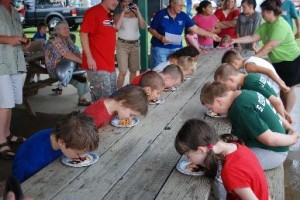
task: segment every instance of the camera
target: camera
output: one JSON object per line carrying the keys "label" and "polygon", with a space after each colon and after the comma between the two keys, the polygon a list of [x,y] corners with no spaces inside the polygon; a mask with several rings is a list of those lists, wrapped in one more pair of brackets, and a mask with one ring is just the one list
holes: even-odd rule
{"label": "camera", "polygon": [[134,10],[135,8],[135,6],[132,2],[128,4],[128,8],[131,10]]}

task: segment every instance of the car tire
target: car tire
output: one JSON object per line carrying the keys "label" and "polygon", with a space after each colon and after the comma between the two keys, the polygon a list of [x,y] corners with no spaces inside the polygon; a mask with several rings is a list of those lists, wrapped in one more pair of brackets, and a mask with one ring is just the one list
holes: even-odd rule
{"label": "car tire", "polygon": [[51,17],[48,21],[48,26],[49,28],[53,28],[54,29],[57,23],[61,21],[62,21],[62,19],[58,17]]}

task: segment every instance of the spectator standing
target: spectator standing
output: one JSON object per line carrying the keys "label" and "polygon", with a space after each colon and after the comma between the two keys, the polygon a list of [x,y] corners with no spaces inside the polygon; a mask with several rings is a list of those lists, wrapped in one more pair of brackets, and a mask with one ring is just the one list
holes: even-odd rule
{"label": "spectator standing", "polygon": [[222,8],[220,8],[215,11],[215,15],[218,19],[219,21],[217,24],[217,28],[221,29],[220,33],[218,34],[221,38],[222,37],[226,35],[230,36],[230,38],[236,38],[235,29],[237,21],[238,16],[240,12],[236,5],[236,0],[224,0]]}
{"label": "spectator standing", "polygon": [[117,60],[118,64],[119,72],[117,80],[117,88],[121,88],[123,85],[128,68],[130,73],[130,82],[136,77],[137,73],[140,69],[140,47],[139,36],[140,38],[139,28],[145,29],[147,26],[145,21],[143,18],[137,5],[132,3],[132,0],[121,0],[122,12],[118,15],[117,15],[115,19],[116,23],[116,29],[118,30],[117,51]]}
{"label": "spectator standing", "polygon": [[112,11],[116,8],[118,4],[118,0],[103,0],[102,3],[92,7],[88,10],[85,13],[83,22],[81,26],[80,34],[83,51],[82,66],[83,69],[87,69],[87,74],[90,82],[91,90],[91,96],[93,102],[100,98],[107,97],[111,95],[117,89],[116,84],[117,77],[115,69],[115,55],[114,57],[116,42],[116,30],[114,24],[114,20]]}
{"label": "spectator standing", "polygon": [[300,19],[296,10],[294,3],[290,0],[282,0],[281,8],[282,10],[282,17],[288,22],[292,29],[293,31],[293,23],[292,19],[296,20],[295,21],[296,27],[297,28],[295,36],[296,39],[300,38]]}
{"label": "spectator standing", "polygon": [[182,9],[185,4],[184,4],[183,0],[169,0],[169,5],[168,7],[157,12],[152,21],[150,27],[149,31],[152,35],[151,44],[151,61],[150,68],[152,68],[163,62],[166,62],[168,56],[177,50],[182,47],[182,42],[181,35],[184,29],[191,29],[191,31],[197,34],[202,36],[211,37],[215,40],[221,40],[217,35],[210,32],[204,30],[195,25],[193,21],[189,17],[186,13],[182,12]]}
{"label": "spectator standing", "polygon": [[11,159],[15,156],[14,152],[10,149],[10,143],[17,142],[19,143],[24,141],[24,139],[20,137],[14,136],[10,133],[10,125],[12,112],[12,108],[17,104],[22,104],[22,100],[23,96],[22,91],[23,81],[23,77],[22,73],[26,71],[26,65],[22,48],[21,42],[26,42],[26,38],[23,38],[23,30],[20,21],[20,17],[18,13],[11,5],[11,0],[0,0],[0,70],[0,157],[6,159]]}
{"label": "spectator standing", "polygon": [[[242,37],[248,35],[252,35],[258,28],[261,23],[261,19],[262,19],[261,15],[256,10],[255,12],[256,5],[256,1],[254,0],[243,0],[241,4],[243,12],[239,14],[235,31],[237,38]],[[238,49],[240,50],[245,49],[257,51],[258,49],[258,44],[259,43],[255,42],[251,44],[237,44]]]}

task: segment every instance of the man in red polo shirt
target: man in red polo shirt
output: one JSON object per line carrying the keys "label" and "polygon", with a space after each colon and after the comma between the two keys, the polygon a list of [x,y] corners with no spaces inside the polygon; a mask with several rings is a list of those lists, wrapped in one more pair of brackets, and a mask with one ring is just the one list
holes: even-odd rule
{"label": "man in red polo shirt", "polygon": [[115,29],[112,11],[117,7],[119,0],[103,0],[102,3],[92,7],[85,13],[83,22],[81,26],[80,35],[83,49],[82,68],[87,70],[87,74],[90,81],[91,91],[91,96],[93,102],[101,98],[110,96],[114,92],[116,91],[116,80],[117,78],[115,68],[115,60],[114,55],[116,44],[116,29]]}

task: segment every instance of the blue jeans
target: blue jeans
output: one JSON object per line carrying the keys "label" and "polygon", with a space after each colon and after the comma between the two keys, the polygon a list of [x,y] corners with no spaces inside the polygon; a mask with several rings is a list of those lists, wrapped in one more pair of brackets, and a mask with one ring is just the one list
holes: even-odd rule
{"label": "blue jeans", "polygon": [[156,47],[151,46],[151,60],[150,69],[152,69],[158,65],[159,64],[167,61],[167,57],[174,52],[180,48],[170,49],[166,48]]}

